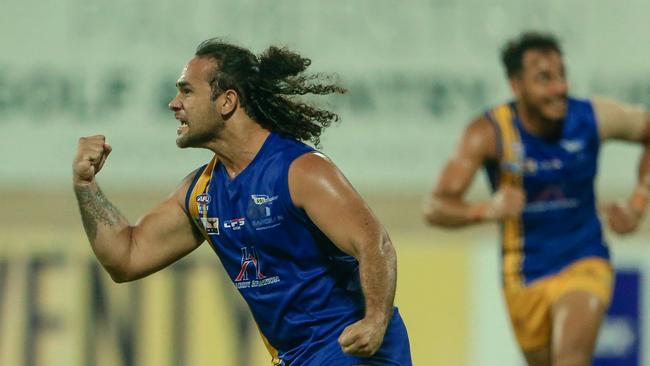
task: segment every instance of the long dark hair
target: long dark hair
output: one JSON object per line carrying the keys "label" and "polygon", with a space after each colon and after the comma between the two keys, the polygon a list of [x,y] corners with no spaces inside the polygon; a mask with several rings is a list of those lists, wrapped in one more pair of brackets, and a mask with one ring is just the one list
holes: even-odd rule
{"label": "long dark hair", "polygon": [[300,100],[294,96],[310,94],[323,95],[334,93],[346,93],[345,89],[332,82],[328,76],[321,74],[304,74],[312,61],[284,47],[271,46],[258,57],[247,49],[225,42],[218,38],[213,38],[200,43],[194,55],[198,57],[208,57],[216,61],[215,71],[209,76],[213,99],[228,89],[234,89],[239,95],[240,103],[249,116],[262,126],[271,131],[303,141],[309,140],[318,147],[320,141],[320,136],[324,128],[339,120],[339,116],[333,112],[319,108],[307,102]]}

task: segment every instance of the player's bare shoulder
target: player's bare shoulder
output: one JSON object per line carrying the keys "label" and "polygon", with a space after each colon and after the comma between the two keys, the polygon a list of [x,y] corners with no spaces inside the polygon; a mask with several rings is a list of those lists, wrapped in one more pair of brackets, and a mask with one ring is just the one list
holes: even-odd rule
{"label": "player's bare shoulder", "polygon": [[198,175],[203,168],[197,168],[188,174],[184,177],[176,188],[172,192],[168,198],[174,201],[184,208],[185,206],[185,200],[192,183],[195,180],[197,173]]}
{"label": "player's bare shoulder", "polygon": [[598,130],[601,140],[617,139],[619,140],[640,142],[641,141],[646,141],[650,135],[650,115],[646,109],[640,106],[627,104],[610,98],[599,96],[592,97],[592,103],[598,123]]}
{"label": "player's bare shoulder", "polygon": [[289,171],[289,175],[307,175],[317,173],[323,173],[332,170],[336,170],[336,168],[332,161],[325,155],[317,151],[313,151],[302,155],[295,159],[291,164]]}
{"label": "player's bare shoulder", "polygon": [[495,125],[485,116],[479,116],[470,122],[466,127],[461,138],[458,148],[457,154],[463,156],[470,158],[478,162],[497,160],[498,156],[497,144],[497,133]]}
{"label": "player's bare shoulder", "polygon": [[302,155],[294,160],[289,167],[288,176],[289,188],[292,200],[296,206],[301,207],[305,200],[322,189],[331,190],[336,190],[339,185],[348,183],[336,166],[328,157],[319,152],[311,152]]}

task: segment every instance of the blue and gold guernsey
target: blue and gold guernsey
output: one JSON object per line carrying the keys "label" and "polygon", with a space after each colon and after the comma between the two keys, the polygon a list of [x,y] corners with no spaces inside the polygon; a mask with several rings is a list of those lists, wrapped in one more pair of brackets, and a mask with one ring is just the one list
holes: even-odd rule
{"label": "blue and gold guernsey", "polygon": [[411,365],[406,330],[396,308],[380,351],[370,359],[351,357],[343,354],[336,340],[344,328],[362,318],[364,311],[364,301],[359,280],[357,261],[339,250],[311,221],[304,211],[294,206],[290,196],[288,184],[288,169],[295,158],[315,150],[303,143],[271,133],[252,162],[233,180],[216,158],[199,170],[188,190],[186,201],[187,211],[220,259],[228,275],[250,308],[275,365],[339,365],[358,364],[370,361],[375,365]]}
{"label": "blue and gold guernsey", "polygon": [[498,139],[499,162],[486,164],[493,191],[505,184],[521,187],[527,196],[524,211],[519,218],[505,220],[502,224],[503,279],[505,287],[526,285],[541,278],[558,273],[571,264],[584,258],[595,257],[607,260],[609,256],[608,249],[603,239],[600,222],[597,214],[594,187],[600,142],[596,116],[590,101],[568,98],[568,109],[561,136],[557,141],[547,141],[527,133],[518,117],[513,103],[500,105],[488,111],[486,115],[496,128]]}

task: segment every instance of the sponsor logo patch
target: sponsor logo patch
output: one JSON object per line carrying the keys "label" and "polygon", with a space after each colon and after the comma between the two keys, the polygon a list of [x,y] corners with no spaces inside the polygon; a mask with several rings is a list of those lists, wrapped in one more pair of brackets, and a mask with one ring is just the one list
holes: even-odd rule
{"label": "sponsor logo patch", "polygon": [[278,199],[278,195],[270,197],[267,195],[251,195],[251,197],[254,203],[258,205],[263,205],[269,203]]}
{"label": "sponsor logo patch", "polygon": [[584,146],[584,142],[580,140],[563,140],[559,142],[563,149],[570,153],[575,153],[580,151],[583,150]]}
{"label": "sponsor logo patch", "polygon": [[201,216],[200,221],[203,227],[207,234],[212,234],[219,235],[219,218],[217,217],[202,217]]}
{"label": "sponsor logo patch", "polygon": [[244,227],[245,223],[245,218],[241,217],[243,218],[238,218],[230,220],[224,221],[224,228],[226,228],[234,230],[240,230],[243,225]]}

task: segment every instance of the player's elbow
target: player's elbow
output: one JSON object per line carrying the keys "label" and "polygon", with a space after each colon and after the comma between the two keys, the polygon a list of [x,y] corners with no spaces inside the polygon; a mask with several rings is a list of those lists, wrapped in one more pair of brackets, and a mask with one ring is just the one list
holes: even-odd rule
{"label": "player's elbow", "polygon": [[396,252],[391,240],[388,234],[385,230],[382,230],[380,242],[380,251],[387,260],[392,262],[396,260]]}
{"label": "player's elbow", "polygon": [[133,261],[131,259],[131,255],[132,245],[130,244],[127,250],[118,253],[114,253],[114,255],[109,257],[104,257],[101,261],[103,267],[115,283],[123,283],[133,281],[141,277],[134,265]]}
{"label": "player's elbow", "polygon": [[423,217],[426,223],[431,226],[446,228],[452,228],[460,226],[452,221],[448,220],[444,213],[438,212],[431,212],[429,213],[425,213]]}
{"label": "player's elbow", "polygon": [[434,212],[430,210],[424,209],[422,213],[422,217],[425,223],[431,226],[435,226],[439,225],[439,220],[438,215]]}
{"label": "player's elbow", "polygon": [[134,236],[134,232],[129,228],[128,233],[128,239],[120,242],[120,246],[114,244],[111,251],[100,253],[96,251],[97,256],[103,267],[115,283],[121,283],[133,281],[142,277],[138,268],[133,260],[133,251],[136,246],[136,242]]}
{"label": "player's elbow", "polygon": [[446,212],[444,206],[439,202],[434,202],[424,207],[422,213],[422,217],[425,223],[432,226],[448,229],[452,229],[457,228],[464,226],[464,222],[460,222]]}
{"label": "player's elbow", "polygon": [[139,278],[138,276],[128,270],[125,266],[113,265],[109,265],[103,264],[104,268],[114,282],[119,284],[120,283],[130,282],[135,280]]}
{"label": "player's elbow", "polygon": [[446,222],[442,206],[437,199],[433,198],[427,202],[423,205],[422,213],[422,217],[426,224],[433,226],[445,226]]}
{"label": "player's elbow", "polygon": [[467,223],[448,218],[442,214],[437,215],[433,214],[435,215],[425,216],[425,221],[428,225],[444,229],[456,229],[466,227]]}
{"label": "player's elbow", "polygon": [[379,228],[371,233],[367,233],[367,235],[361,236],[354,240],[350,254],[358,260],[363,261],[368,258],[382,258],[387,261],[394,261],[396,253],[391,240],[386,230],[382,228]]}
{"label": "player's elbow", "polygon": [[129,282],[133,280],[131,279],[130,279],[126,276],[124,276],[112,273],[109,273],[111,278],[112,279],[114,283],[119,284]]}

